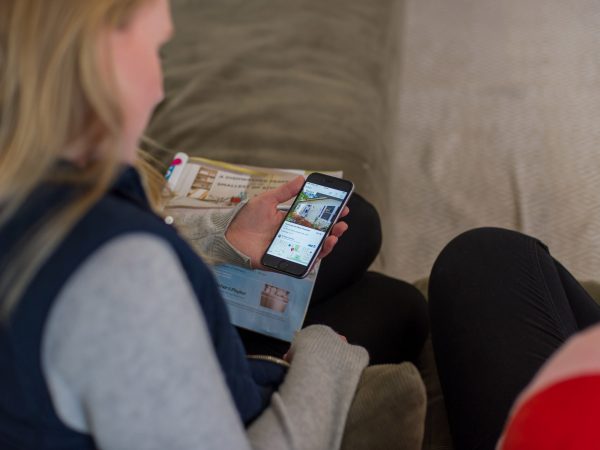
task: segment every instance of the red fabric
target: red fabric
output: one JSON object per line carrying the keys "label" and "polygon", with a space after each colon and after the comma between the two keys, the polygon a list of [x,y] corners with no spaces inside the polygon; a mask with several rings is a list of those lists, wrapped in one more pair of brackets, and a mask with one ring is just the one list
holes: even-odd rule
{"label": "red fabric", "polygon": [[572,450],[600,449],[600,374],[573,378],[555,384],[539,392],[520,406],[509,421],[501,448],[503,450],[531,450],[536,449],[555,450]]}

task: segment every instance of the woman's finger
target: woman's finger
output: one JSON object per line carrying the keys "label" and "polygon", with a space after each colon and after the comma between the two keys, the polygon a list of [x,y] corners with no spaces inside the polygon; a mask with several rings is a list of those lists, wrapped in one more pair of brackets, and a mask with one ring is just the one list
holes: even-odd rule
{"label": "woman's finger", "polygon": [[331,234],[331,235],[335,236],[339,238],[347,231],[349,227],[347,223],[345,222],[337,222],[332,229]]}
{"label": "woman's finger", "polygon": [[303,185],[304,181],[304,177],[298,176],[290,181],[282,185],[275,189],[268,191],[263,194],[263,198],[267,198],[277,204],[283,203],[289,200],[297,195],[300,191]]}
{"label": "woman's finger", "polygon": [[325,258],[328,254],[329,255],[337,243],[339,239],[335,236],[331,235],[327,237],[319,254],[319,259]]}

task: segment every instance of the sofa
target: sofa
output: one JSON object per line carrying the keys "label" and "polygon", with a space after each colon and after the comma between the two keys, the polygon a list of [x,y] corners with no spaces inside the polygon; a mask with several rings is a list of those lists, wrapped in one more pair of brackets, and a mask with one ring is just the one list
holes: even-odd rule
{"label": "sofa", "polygon": [[[402,0],[371,0],[363,2],[301,0],[289,1],[259,0],[171,0],[176,32],[175,37],[162,51],[166,98],[156,111],[146,132],[146,146],[165,163],[177,151],[231,162],[262,166],[324,170],[341,170],[355,182],[357,190],[381,211],[389,201],[383,180],[392,175],[386,161],[391,148],[391,125],[395,112],[393,99],[398,86],[398,48],[403,4]],[[413,408],[403,408],[404,417],[396,423],[406,425],[405,438],[396,448],[446,449],[450,447],[444,410],[429,342],[417,367],[427,387],[427,420],[421,417],[424,408],[417,404],[413,393],[423,390],[422,382],[414,378],[414,366],[404,365],[406,404]]]}
{"label": "sofa", "polygon": [[[155,113],[147,132],[149,148],[166,163],[176,150],[231,162],[278,167],[341,170],[356,183],[357,190],[377,207],[395,244],[375,265],[393,275],[422,276],[442,244],[462,227],[480,225],[480,220],[537,233],[554,244],[570,266],[580,261],[575,274],[586,277],[597,267],[598,240],[572,242],[572,233],[594,236],[598,208],[586,208],[585,204],[598,205],[597,199],[581,193],[600,183],[591,148],[597,147],[587,124],[597,123],[590,103],[598,96],[595,86],[580,81],[597,66],[580,64],[585,70],[563,72],[572,66],[551,55],[575,58],[562,43],[565,35],[578,37],[578,48],[598,29],[585,8],[544,3],[545,19],[540,22],[536,2],[450,2],[391,0],[350,1],[346,0],[171,0],[177,35],[163,51],[167,97]],[[415,449],[452,449],[444,405],[429,340],[417,364],[427,392],[427,413],[418,437]],[[558,145],[570,141],[569,151],[581,150],[577,158],[559,159],[556,169],[563,181],[562,214],[555,212],[553,190],[525,169],[538,161],[551,168],[552,158],[538,158],[543,149],[553,150],[553,156],[567,155]],[[394,186],[406,186],[406,195],[400,199],[417,235],[406,234],[407,225],[395,226],[388,209],[395,204],[387,182],[395,179]],[[430,181],[418,186],[422,195],[413,195],[414,184],[398,181],[397,161],[408,170],[431,175]],[[552,86],[568,86],[572,95],[558,88],[558,97],[575,97],[565,105],[570,113],[559,121],[551,120],[559,109],[553,102]],[[401,239],[415,246],[402,270],[396,270]],[[587,167],[587,177],[568,177],[571,161]],[[402,69],[401,52],[410,53],[416,67]],[[592,281],[585,286],[598,300],[600,287]],[[406,91],[401,112],[397,101],[402,80]],[[495,18],[516,13],[520,20],[501,22]],[[472,167],[473,179],[465,178],[460,164]],[[494,206],[483,210],[478,201],[486,203],[493,192]],[[516,69],[509,78],[503,71],[507,61]],[[414,283],[427,294],[427,278]],[[511,169],[499,171],[508,160],[519,163]],[[465,188],[461,196],[447,187],[453,182],[457,189]],[[515,120],[510,119],[518,107],[523,111]],[[561,34],[550,33],[560,23]],[[399,132],[397,115],[404,116]],[[487,149],[486,158],[473,158]],[[514,39],[501,48],[507,35]],[[452,110],[464,98],[460,111]],[[418,216],[429,207],[431,215]],[[545,54],[543,65],[535,58]],[[546,111],[544,116],[536,117],[536,111]],[[440,128],[432,133],[431,122]],[[432,148],[440,155],[432,159]],[[462,152],[462,160],[452,161]],[[404,137],[398,146],[398,134]],[[518,153],[508,153],[514,146]]]}
{"label": "sofa", "polygon": [[167,99],[156,112],[147,134],[165,148],[201,154],[206,157],[240,163],[280,167],[341,170],[356,183],[358,191],[381,209],[386,201],[385,186],[378,180],[390,176],[386,162],[390,146],[388,139],[396,76],[396,57],[402,0],[373,0],[362,2],[300,0],[292,1],[255,0],[248,2],[237,0],[172,0],[176,32],[174,39],[163,51]]}

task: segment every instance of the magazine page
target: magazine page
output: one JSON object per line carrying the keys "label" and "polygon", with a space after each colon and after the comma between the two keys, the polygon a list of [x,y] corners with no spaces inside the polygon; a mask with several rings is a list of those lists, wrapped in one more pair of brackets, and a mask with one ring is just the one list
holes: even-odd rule
{"label": "magazine page", "polygon": [[[172,165],[167,174],[170,187],[175,194],[175,198],[170,201],[170,205],[195,208],[224,208],[233,207],[240,202],[277,187],[288,182],[299,175],[306,176],[311,173],[303,170],[271,169],[258,167],[237,165],[196,157],[189,158],[186,154],[178,153],[173,161],[178,165]],[[335,176],[339,176],[339,172],[334,172]]]}
{"label": "magazine page", "polygon": [[[228,264],[214,265],[213,270],[222,295],[228,307],[232,323],[237,326],[290,342],[295,334],[302,326],[315,283],[318,270],[318,263],[306,278],[298,279],[274,272],[249,269]],[[190,157],[182,153],[177,153],[166,176],[170,188],[176,195],[169,203],[169,207],[186,210],[185,215],[206,214],[226,208],[235,208],[240,202],[277,187],[300,175],[307,176],[311,171],[266,168],[236,165],[202,158]],[[288,210],[293,199],[279,206],[281,210]],[[341,176],[341,172],[329,172],[333,176]]]}
{"label": "magazine page", "polygon": [[295,332],[302,327],[317,275],[317,270],[313,270],[305,279],[297,279],[280,273],[258,270],[251,270],[231,265],[216,265],[213,269],[222,295],[228,306],[232,322],[237,326],[254,331],[286,341],[291,342]]}

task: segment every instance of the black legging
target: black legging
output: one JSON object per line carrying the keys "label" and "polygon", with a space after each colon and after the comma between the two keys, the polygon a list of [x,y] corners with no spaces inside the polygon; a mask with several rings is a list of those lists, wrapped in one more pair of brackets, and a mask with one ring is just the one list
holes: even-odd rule
{"label": "black legging", "polygon": [[[374,207],[359,195],[354,194],[349,203],[350,213],[344,220],[348,223],[349,229],[340,240],[331,254],[322,262],[304,325],[317,324],[326,324],[347,338],[349,342],[363,346],[369,351],[371,364],[394,363],[408,360],[413,362],[421,350],[428,331],[427,303],[418,290],[408,283],[377,273],[367,271],[380,249],[382,240],[380,219]],[[290,344],[243,330],[239,330],[248,353],[265,353],[280,356],[287,351]]]}
{"label": "black legging", "polygon": [[493,449],[500,435],[512,403],[545,361],[569,337],[581,329],[600,321],[600,308],[566,269],[550,256],[547,247],[538,240],[516,232],[492,228],[482,228],[465,233],[453,240],[441,253],[432,270],[429,291],[432,340],[455,449]]}

